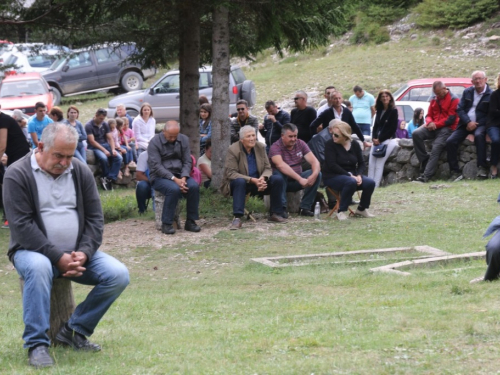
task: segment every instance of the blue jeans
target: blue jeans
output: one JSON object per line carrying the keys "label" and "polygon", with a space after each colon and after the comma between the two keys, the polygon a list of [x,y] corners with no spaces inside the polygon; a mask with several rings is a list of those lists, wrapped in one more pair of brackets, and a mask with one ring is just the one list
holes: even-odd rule
{"label": "blue jeans", "polygon": [[242,178],[235,179],[230,182],[231,194],[233,197],[233,214],[243,216],[244,212],[246,195],[248,192],[252,196],[259,195],[257,196],[270,195],[271,213],[282,215],[284,211],[281,201],[281,193],[282,195],[284,180],[278,175],[272,175],[267,182],[267,190],[259,192],[256,185],[246,182],[246,180]]}
{"label": "blue jeans", "polygon": [[125,150],[127,152],[122,156],[124,164],[127,165],[132,161],[133,161],[133,156],[132,147],[129,151],[126,146],[122,145],[120,145],[121,149]]}
{"label": "blue jeans", "polygon": [[95,155],[99,162],[102,170],[102,177],[106,177],[114,181],[116,180],[121,167],[122,159],[121,155],[117,151],[117,156],[112,156],[113,154],[108,143],[103,143],[105,144],[100,144],[112,155],[108,158],[111,160],[111,169],[109,166],[109,161],[107,156],[99,149],[94,148],[91,146],[89,146],[89,149],[93,150]]}
{"label": "blue jeans", "polygon": [[[300,204],[300,208],[303,209],[311,210],[311,208],[315,199],[318,188],[322,178],[321,171],[319,174],[314,185],[305,189],[301,186],[299,182],[285,175],[278,170],[273,171],[273,175],[280,175],[284,181],[283,185],[282,198],[281,196],[282,207],[287,208],[286,192],[296,192],[304,189],[304,193]],[[301,177],[306,179],[312,174],[312,170],[308,170],[301,173]]]}
{"label": "blue jeans", "polygon": [[81,161],[86,164],[87,163],[86,158],[86,150],[84,145],[82,142],[78,142],[78,144],[74,154],[75,157]]}
{"label": "blue jeans", "polygon": [[[59,270],[53,265],[47,257],[34,251],[18,250],[14,255],[14,265],[20,277],[24,279],[23,302],[23,318],[25,326],[23,337],[25,342],[24,347],[28,348],[40,344],[51,345],[47,334],[50,324],[50,304],[52,283],[54,279],[60,276]],[[81,277],[67,278],[81,284],[95,286],[87,296],[85,300],[76,307],[68,322],[69,327],[75,331],[86,336],[92,335],[96,326],[112,304],[120,295],[129,283],[129,274],[126,266],[113,257],[97,250],[92,259],[85,264],[86,270]]]}
{"label": "blue jeans", "polygon": [[358,125],[363,135],[367,135],[370,136],[371,132],[370,133],[371,124],[366,124],[358,123]]}
{"label": "blue jeans", "polygon": [[494,126],[487,129],[487,133],[491,139],[491,153],[490,164],[495,166],[497,165],[499,161],[500,149],[500,128]]}
{"label": "blue jeans", "polygon": [[187,213],[187,220],[198,220],[199,194],[199,185],[193,178],[187,178],[186,182],[188,189],[188,193],[182,193],[179,186],[174,181],[162,178],[156,178],[153,182],[153,188],[165,195],[164,204],[162,214],[162,223],[169,225],[172,225],[177,205],[180,198],[185,197],[187,201],[186,205]]}
{"label": "blue jeans", "polygon": [[[148,200],[154,197],[154,190],[152,189],[151,184],[147,181],[140,181],[137,183],[136,190],[136,198],[138,205],[139,213],[143,213],[146,211],[148,204]],[[154,208],[154,203],[153,205],[153,210]]]}
{"label": "blue jeans", "polygon": [[343,175],[336,175],[325,180],[324,184],[334,190],[340,192],[340,203],[338,212],[343,212],[347,211],[353,195],[355,191],[362,190],[362,193],[359,206],[365,209],[369,208],[371,201],[371,197],[375,188],[375,181],[368,177],[362,175],[362,183],[358,186],[355,180],[351,176]]}

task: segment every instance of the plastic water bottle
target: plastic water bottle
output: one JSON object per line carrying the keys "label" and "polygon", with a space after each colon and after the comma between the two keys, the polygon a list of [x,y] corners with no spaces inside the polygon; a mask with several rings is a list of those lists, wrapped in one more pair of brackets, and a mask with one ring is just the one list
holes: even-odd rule
{"label": "plastic water bottle", "polygon": [[320,220],[320,203],[318,202],[317,201],[314,209],[314,219],[316,220]]}

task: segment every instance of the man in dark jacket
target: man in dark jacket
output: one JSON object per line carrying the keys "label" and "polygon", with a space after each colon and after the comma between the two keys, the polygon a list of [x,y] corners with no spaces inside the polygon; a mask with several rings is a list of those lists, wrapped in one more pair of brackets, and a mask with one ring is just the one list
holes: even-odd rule
{"label": "man in dark jacket", "polygon": [[487,78],[484,71],[475,71],[472,75],[472,86],[464,90],[463,94],[457,109],[457,113],[460,119],[457,129],[453,133],[446,142],[446,146],[452,181],[458,181],[464,178],[461,174],[457,158],[458,150],[459,146],[468,135],[473,135],[477,154],[477,166],[478,168],[477,177],[482,178],[487,178],[488,174],[486,159],[486,142],[485,138],[486,132],[486,122],[489,109],[491,90],[487,84]]}
{"label": "man in dark jacket", "polygon": [[104,224],[100,199],[92,173],[86,165],[73,157],[79,136],[74,128],[61,123],[52,123],[45,128],[36,149],[9,167],[4,178],[4,194],[10,198],[4,202],[11,233],[8,255],[24,283],[23,295],[24,347],[28,349],[29,364],[37,368],[51,366],[55,363],[47,350],[50,344],[48,335],[50,319],[51,291],[54,279],[61,277],[86,285],[95,286],[83,302],[78,305],[68,321],[61,328],[55,339],[60,343],[82,351],[99,351],[102,347],[87,340],[105,313],[130,282],[127,268],[116,259],[98,250],[101,244]]}
{"label": "man in dark jacket", "polygon": [[[420,163],[422,175],[416,179],[417,181],[425,183],[433,176],[436,170],[441,153],[446,146],[446,142],[449,137],[456,128],[459,120],[459,118],[456,112],[459,101],[458,97],[450,92],[442,81],[434,81],[433,86],[434,97],[431,100],[424,125],[413,132],[413,140],[415,152]],[[427,153],[424,142],[426,139],[434,139],[430,156]]]}
{"label": "man in dark jacket", "polygon": [[281,138],[281,130],[283,125],[291,122],[291,118],[289,113],[279,108],[274,101],[270,100],[265,103],[265,108],[268,114],[264,118],[264,123],[259,125],[259,130],[261,134],[265,139],[266,143],[266,152],[269,152],[269,149],[272,144]]}

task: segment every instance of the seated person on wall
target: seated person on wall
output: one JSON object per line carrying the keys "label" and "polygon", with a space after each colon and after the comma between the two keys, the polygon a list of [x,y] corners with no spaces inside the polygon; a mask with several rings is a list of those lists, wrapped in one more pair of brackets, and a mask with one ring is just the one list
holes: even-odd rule
{"label": "seated person on wall", "polygon": [[212,148],[211,147],[211,139],[208,139],[205,144],[205,152],[198,160],[198,167],[201,173],[201,184],[207,189],[210,185],[212,176],[211,165]]}
{"label": "seated person on wall", "polygon": [[189,145],[189,141],[188,137],[180,133],[180,124],[176,121],[172,120],[166,122],[163,131],[152,138],[147,149],[151,183],[154,189],[165,195],[165,199],[162,214],[162,232],[166,234],[174,234],[175,230],[172,226],[177,205],[180,198],[185,197],[187,201],[186,207],[187,211],[187,217],[184,230],[198,233],[201,229],[194,220],[198,220],[199,194],[199,185],[194,179],[190,177],[192,166],[192,162]]}
{"label": "seated person on wall", "polygon": [[244,214],[245,204],[245,199],[247,194],[263,196],[264,195],[270,195],[271,210],[268,222],[287,223],[283,217],[284,213],[281,200],[284,182],[280,175],[272,175],[272,170],[266,153],[264,144],[256,141],[255,129],[251,126],[245,126],[240,129],[239,142],[233,144],[228,148],[220,191],[226,197],[233,195],[233,212],[234,218],[231,225],[231,230],[236,230],[242,227],[241,218]]}
{"label": "seated person on wall", "polygon": [[248,125],[253,127],[257,133],[259,125],[257,117],[253,116],[254,115],[249,114],[248,102],[245,100],[239,100],[237,103],[237,116],[232,118],[231,119],[231,143],[237,142],[239,139],[239,132],[242,127]]}
{"label": "seated person on wall", "polygon": [[[315,216],[311,208],[314,202],[321,179],[320,164],[305,142],[297,138],[298,130],[294,124],[289,123],[283,125],[281,132],[282,134],[281,138],[272,145],[269,152],[269,156],[274,175],[281,176],[284,182],[281,198],[283,208],[286,212],[287,205],[286,192],[296,192],[304,189],[303,197],[300,204],[299,215],[304,216]],[[312,169],[303,172],[301,165],[304,158],[310,164]]]}
{"label": "seated person on wall", "polygon": [[333,125],[333,137],[325,145],[325,162],[322,169],[324,181],[324,184],[334,190],[340,192],[340,203],[338,211],[336,215],[339,220],[345,220],[349,217],[346,215],[353,193],[358,190],[362,190],[361,200],[355,214],[367,218],[375,217],[368,210],[375,187],[375,181],[362,174],[365,169],[365,165],[361,147],[356,141],[352,142],[351,133],[351,127],[345,123],[341,122]]}
{"label": "seated person on wall", "polygon": [[147,209],[148,203],[150,199],[154,197],[154,191],[152,188],[149,178],[148,156],[148,152],[146,151],[139,156],[136,169],[136,175],[135,175],[137,184],[136,189],[136,199],[138,204],[138,208],[139,214],[144,214]]}
{"label": "seated person on wall", "polygon": [[270,100],[265,103],[265,108],[268,114],[264,118],[264,123],[259,125],[259,130],[261,134],[264,138],[266,143],[266,151],[269,151],[270,146],[275,142],[281,137],[281,129],[283,125],[290,122],[291,118],[289,113],[281,109],[276,105],[274,101]]}
{"label": "seated person on wall", "polygon": [[338,123],[342,121],[338,119],[333,119],[335,120],[331,120],[327,128],[322,130],[314,136],[307,144],[311,151],[319,162],[322,167],[324,160],[324,151],[325,143],[332,138],[333,126]]}
{"label": "seated person on wall", "polygon": [[[417,180],[424,183],[428,182],[435,173],[441,153],[445,149],[447,140],[457,126],[459,118],[456,112],[458,104],[460,99],[454,94],[453,95],[442,81],[434,81],[433,88],[434,95],[431,100],[424,125],[420,127],[413,132],[413,141],[415,153],[420,163],[420,170],[422,174]],[[431,154],[427,153],[424,142],[426,139],[434,139]]]}
{"label": "seated person on wall", "polygon": [[488,177],[488,173],[486,155],[486,122],[489,109],[491,90],[487,84],[487,78],[485,72],[481,71],[473,72],[471,81],[473,85],[464,90],[457,109],[457,113],[460,119],[456,129],[446,142],[447,155],[451,174],[450,180],[457,181],[464,179],[457,160],[459,146],[469,135],[473,135],[477,154],[477,166],[478,168],[477,177],[483,179]]}
{"label": "seated person on wall", "polygon": [[4,202],[11,233],[8,255],[19,275],[24,281],[23,297],[24,347],[28,349],[29,364],[37,368],[52,366],[54,362],[48,351],[50,343],[48,335],[50,320],[51,293],[53,282],[58,277],[94,287],[84,301],[78,305],[68,321],[60,329],[55,338],[59,343],[81,351],[100,351],[101,347],[87,339],[94,331],[100,320],[129,283],[128,270],[120,261],[98,250],[102,241],[104,222],[100,199],[93,176],[87,165],[73,157],[78,141],[78,134],[74,128],[61,123],[53,123],[45,128],[36,150],[9,167],[4,177],[4,192],[9,199]]}

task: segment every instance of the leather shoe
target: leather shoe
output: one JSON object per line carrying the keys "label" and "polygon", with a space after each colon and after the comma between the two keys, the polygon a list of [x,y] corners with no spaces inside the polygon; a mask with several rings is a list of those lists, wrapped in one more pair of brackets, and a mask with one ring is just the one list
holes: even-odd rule
{"label": "leather shoe", "polygon": [[176,231],[175,230],[172,225],[167,224],[163,223],[162,222],[162,227],[161,229],[162,233],[172,235],[170,234],[175,234]]}
{"label": "leather shoe", "polygon": [[287,220],[285,219],[281,216],[275,213],[273,213],[273,214],[269,216],[268,221],[270,222],[283,223],[287,223]]}
{"label": "leather shoe", "polygon": [[299,211],[299,216],[307,216],[311,217],[314,216],[314,212],[310,210],[302,208]]}
{"label": "leather shoe", "polygon": [[187,231],[194,232],[200,232],[201,230],[201,228],[196,224],[194,220],[186,220],[184,229]]}
{"label": "leather shoe", "polygon": [[230,230],[237,230],[241,228],[242,226],[241,219],[235,217],[232,222],[231,225]]}
{"label": "leather shoe", "polygon": [[96,352],[101,350],[101,347],[97,344],[95,344],[87,340],[85,336],[73,330],[67,328],[65,323],[56,336],[56,340],[61,343],[65,345],[71,346],[75,350],[88,351],[92,351]]}
{"label": "leather shoe", "polygon": [[54,365],[54,361],[49,353],[48,346],[44,345],[38,345],[38,346],[30,348],[28,352],[29,364],[37,368],[49,367]]}

